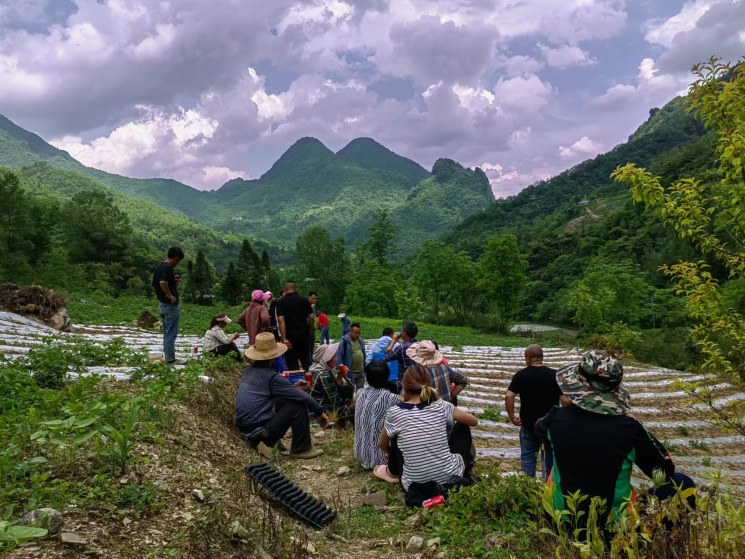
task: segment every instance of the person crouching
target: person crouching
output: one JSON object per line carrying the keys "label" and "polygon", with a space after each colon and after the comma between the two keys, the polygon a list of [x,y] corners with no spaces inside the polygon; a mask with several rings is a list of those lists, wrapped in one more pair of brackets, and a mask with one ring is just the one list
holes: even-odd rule
{"label": "person crouching", "polygon": [[216,356],[224,356],[230,354],[234,356],[239,362],[243,362],[242,356],[234,341],[239,338],[240,334],[236,333],[231,335],[225,334],[224,328],[233,321],[224,314],[213,316],[209,328],[206,332],[203,341],[203,350]]}
{"label": "person crouching", "polygon": [[277,343],[273,334],[269,332],[257,334],[255,344],[246,350],[245,355],[254,362],[244,370],[238,391],[236,403],[236,423],[238,428],[252,446],[268,459],[273,459],[271,448],[280,441],[290,428],[292,429],[292,442],[290,454],[297,458],[314,458],[321,455],[324,451],[312,448],[309,420],[309,412],[316,414],[319,424],[324,428],[328,423],[328,418],[318,402],[305,391],[309,384],[304,380],[297,381],[294,385],[270,366],[272,361],[287,351],[287,346],[281,343]]}
{"label": "person crouching", "polygon": [[313,376],[313,387],[310,395],[317,401],[324,412],[334,412],[339,415],[337,422],[342,426],[347,420],[353,420],[351,405],[354,393],[354,386],[347,380],[346,376],[337,366],[337,355],[339,343],[318,346],[313,355],[313,363],[309,371]]}

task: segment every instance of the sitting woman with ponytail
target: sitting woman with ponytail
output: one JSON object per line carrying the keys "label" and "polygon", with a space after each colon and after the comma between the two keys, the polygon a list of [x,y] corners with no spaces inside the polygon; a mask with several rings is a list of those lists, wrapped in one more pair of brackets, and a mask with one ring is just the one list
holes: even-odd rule
{"label": "sitting woman with ponytail", "polygon": [[[445,483],[453,476],[467,476],[474,464],[470,427],[475,427],[479,423],[474,416],[439,398],[437,391],[431,386],[429,372],[419,365],[413,365],[406,370],[402,380],[403,401],[388,409],[378,445],[388,457],[388,471],[390,475],[399,477],[404,490],[408,492],[411,484],[432,482]],[[448,436],[448,428],[453,425]]]}

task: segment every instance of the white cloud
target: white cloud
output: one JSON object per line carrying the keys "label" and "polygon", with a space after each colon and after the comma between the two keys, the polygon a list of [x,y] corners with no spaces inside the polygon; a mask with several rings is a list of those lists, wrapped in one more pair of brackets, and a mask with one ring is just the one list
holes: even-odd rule
{"label": "white cloud", "polygon": [[548,66],[561,69],[573,66],[583,66],[597,63],[597,60],[593,59],[588,53],[578,46],[568,45],[563,45],[557,48],[553,48],[548,46],[539,44],[539,48],[545,58],[546,62]]}
{"label": "white cloud", "polygon": [[666,102],[676,95],[684,94],[689,80],[688,74],[678,75],[663,74],[656,68],[655,61],[650,58],[645,58],[640,64],[635,85],[625,84],[618,84],[610,88],[603,94],[589,102],[590,107],[595,108],[613,110],[635,104],[654,105]]}
{"label": "white cloud", "polygon": [[559,156],[565,159],[572,159],[580,157],[584,158],[596,155],[603,151],[603,144],[593,140],[586,136],[584,136],[567,147],[563,146],[559,146]]}
{"label": "white cloud", "polygon": [[675,36],[680,33],[689,31],[695,28],[697,23],[700,18],[711,6],[714,2],[711,0],[697,0],[685,4],[679,13],[666,20],[659,20],[651,21],[646,24],[646,29],[645,39],[650,43],[660,45],[667,48],[671,47]]}

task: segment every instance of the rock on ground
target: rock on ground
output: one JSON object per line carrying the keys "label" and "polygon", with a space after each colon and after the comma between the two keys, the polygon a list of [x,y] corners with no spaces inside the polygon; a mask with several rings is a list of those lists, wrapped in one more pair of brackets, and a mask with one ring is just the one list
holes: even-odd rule
{"label": "rock on ground", "polygon": [[413,553],[418,552],[422,549],[423,543],[423,538],[419,536],[412,536],[409,541],[406,547],[406,552]]}
{"label": "rock on ground", "polygon": [[23,525],[32,526],[46,529],[49,535],[57,535],[64,524],[64,520],[62,514],[57,510],[50,508],[41,508],[32,511],[27,514],[21,519],[20,524]]}

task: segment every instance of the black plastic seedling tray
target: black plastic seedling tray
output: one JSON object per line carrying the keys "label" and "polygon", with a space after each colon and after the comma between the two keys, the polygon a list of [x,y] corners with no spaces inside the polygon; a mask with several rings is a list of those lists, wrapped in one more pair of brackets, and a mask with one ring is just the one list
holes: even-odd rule
{"label": "black plastic seedling tray", "polygon": [[248,466],[244,468],[245,472],[264,487],[288,510],[299,517],[304,521],[316,528],[321,529],[332,522],[336,516],[336,512],[311,496],[304,492],[281,473],[275,470],[271,465],[263,463]]}

